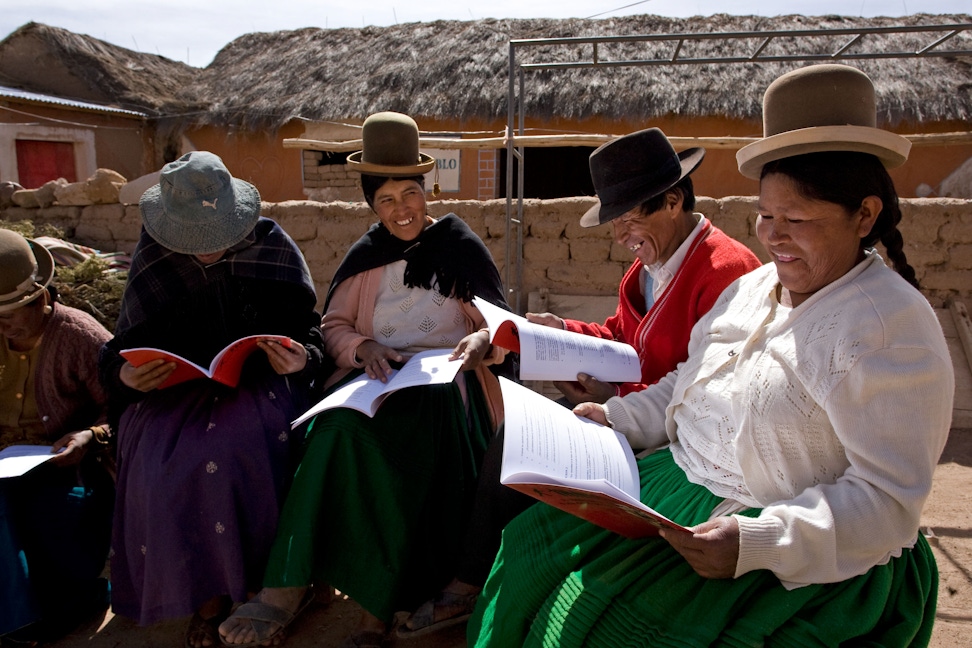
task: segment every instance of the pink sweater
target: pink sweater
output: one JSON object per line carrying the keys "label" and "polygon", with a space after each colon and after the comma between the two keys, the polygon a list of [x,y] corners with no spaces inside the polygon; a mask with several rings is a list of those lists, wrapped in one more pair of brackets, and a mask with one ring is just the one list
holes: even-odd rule
{"label": "pink sweater", "polygon": [[35,379],[35,395],[41,419],[52,442],[69,432],[106,422],[106,395],[98,377],[98,359],[100,348],[112,335],[88,313],[55,302],[53,312],[46,326],[41,341]]}

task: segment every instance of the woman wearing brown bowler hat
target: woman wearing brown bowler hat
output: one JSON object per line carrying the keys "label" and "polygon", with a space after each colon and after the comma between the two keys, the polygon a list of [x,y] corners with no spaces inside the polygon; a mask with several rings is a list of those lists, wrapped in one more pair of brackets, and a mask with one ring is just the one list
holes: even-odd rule
{"label": "woman wearing brown bowler hat", "polygon": [[[868,77],[852,67],[820,64],[785,74],[771,84],[764,97],[764,138],[737,153],[742,174],[761,179],[756,234],[773,261],[733,282],[693,329],[686,361],[655,385],[626,396],[577,406],[574,411],[615,428],[636,446],[655,450],[639,461],[642,501],[690,530],[662,530],[660,538],[628,540],[545,505],[535,505],[505,528],[501,549],[469,626],[470,646],[679,646],[744,645],[751,646],[928,645],[935,616],[938,574],[932,552],[917,526],[949,428],[954,384],[949,354],[935,313],[918,290],[902,250],[897,194],[885,168],[904,163],[911,143],[875,127],[874,90]],[[887,248],[893,271],[872,247],[879,241]]]}
{"label": "woman wearing brown bowler hat", "polygon": [[411,388],[392,393],[372,418],[351,409],[327,410],[315,418],[309,428],[303,456],[283,512],[261,592],[219,627],[225,644],[235,646],[277,641],[298,610],[313,580],[326,582],[350,597],[364,609],[358,625],[343,645],[349,647],[380,647],[395,612],[409,610],[437,592],[453,572],[483,453],[503,415],[498,381],[490,369],[504,360],[505,352],[490,345],[484,319],[470,301],[475,295],[507,309],[499,274],[484,243],[453,213],[436,220],[427,215],[423,175],[433,169],[435,160],[420,152],[417,123],[405,114],[383,112],[369,116],[363,124],[363,150],[349,156],[349,165],[360,173],[365,198],[379,219],[350,249],[335,274],[326,301],[323,328],[326,346],[339,368],[327,383],[333,387],[362,374],[384,381],[406,358],[426,349],[452,349],[451,358],[463,360],[454,383]]}
{"label": "woman wearing brown bowler hat", "polygon": [[106,394],[98,380],[98,352],[111,333],[88,314],[58,302],[51,283],[55,266],[51,253],[40,244],[8,229],[0,229],[0,451],[14,445],[47,446],[57,455],[25,474],[0,480],[0,645],[27,645],[60,637],[108,601],[107,581],[100,577],[107,559],[114,486],[104,460],[110,456],[110,431],[106,424]]}
{"label": "woman wearing brown bowler hat", "polygon": [[[551,313],[525,315],[535,323],[629,343],[637,350],[641,366],[641,379],[630,383],[606,383],[586,374],[578,374],[576,382],[554,382],[571,406],[583,402],[604,402],[610,397],[640,390],[662,378],[686,358],[691,327],[713,306],[723,289],[740,276],[761,265],[750,249],[726,235],[702,214],[695,211],[695,195],[691,175],[703,160],[705,149],[691,148],[678,152],[659,128],[649,128],[625,135],[601,146],[590,155],[590,170],[599,201],[580,218],[580,225],[590,227],[610,223],[616,243],[630,250],[636,258],[620,282],[617,311],[602,324],[563,319]],[[491,443],[481,468],[474,508],[456,576],[435,598],[424,603],[396,631],[400,637],[416,638],[467,621],[501,543],[502,527],[536,500],[500,483],[504,434],[501,428]]]}

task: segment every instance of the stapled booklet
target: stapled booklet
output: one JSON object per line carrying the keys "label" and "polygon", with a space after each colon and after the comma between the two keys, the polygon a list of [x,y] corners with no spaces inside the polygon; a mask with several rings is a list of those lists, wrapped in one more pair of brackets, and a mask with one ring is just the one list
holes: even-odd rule
{"label": "stapled booklet", "polygon": [[119,353],[135,367],[156,359],[162,359],[168,362],[175,362],[178,366],[169,377],[157,388],[164,389],[186,381],[202,378],[208,378],[231,387],[238,386],[243,366],[248,357],[259,348],[256,344],[260,341],[276,342],[289,349],[292,340],[286,336],[265,334],[248,336],[237,340],[223,348],[213,359],[209,367],[203,367],[174,353],[161,349],[149,347],[138,347],[123,350]]}
{"label": "stapled booklet", "polygon": [[569,409],[523,386],[500,377],[505,413],[505,434],[500,482],[559,509],[626,537],[635,538],[657,535],[661,527],[690,532],[640,501],[640,483],[635,457],[625,437],[612,429],[575,414]]}

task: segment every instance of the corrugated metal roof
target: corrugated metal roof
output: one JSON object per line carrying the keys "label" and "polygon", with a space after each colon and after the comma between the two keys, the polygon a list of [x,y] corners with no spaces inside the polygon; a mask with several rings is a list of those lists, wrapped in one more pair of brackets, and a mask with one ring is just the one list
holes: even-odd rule
{"label": "corrugated metal roof", "polygon": [[8,87],[0,85],[0,97],[6,97],[56,105],[73,107],[88,110],[106,113],[131,115],[132,116],[147,117],[146,113],[107,106],[36,93]]}

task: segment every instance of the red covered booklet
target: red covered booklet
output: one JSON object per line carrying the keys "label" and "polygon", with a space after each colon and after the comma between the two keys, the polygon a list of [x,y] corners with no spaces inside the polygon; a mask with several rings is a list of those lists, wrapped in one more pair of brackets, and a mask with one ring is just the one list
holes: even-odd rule
{"label": "red covered booklet", "polygon": [[208,368],[196,364],[189,360],[171,352],[161,349],[148,347],[128,348],[119,353],[135,367],[159,358],[169,362],[174,362],[178,365],[171,375],[158,388],[163,389],[183,382],[200,378],[209,378],[231,387],[238,385],[242,368],[247,358],[258,349],[257,343],[261,340],[275,342],[289,349],[291,342],[286,336],[264,334],[248,336],[234,341],[219,352],[213,359]]}
{"label": "red covered booklet", "polygon": [[634,455],[625,437],[610,428],[576,415],[570,410],[538,393],[504,378],[500,378],[505,412],[505,434],[500,482],[506,485],[580,518],[629,538],[653,536],[663,527],[684,531],[689,531],[639,501],[640,483]]}

